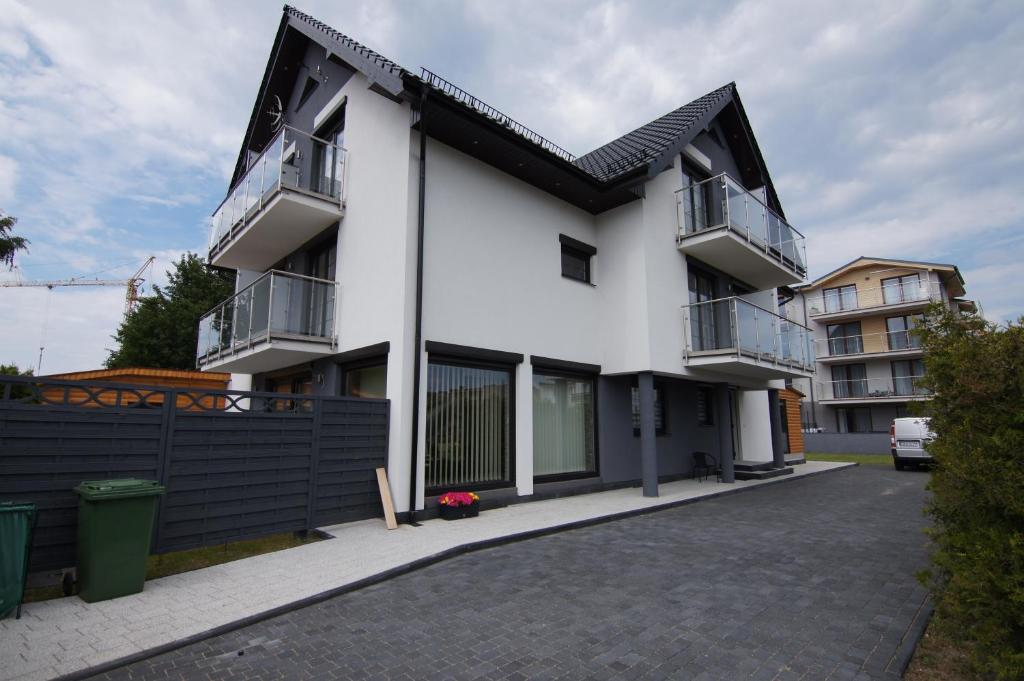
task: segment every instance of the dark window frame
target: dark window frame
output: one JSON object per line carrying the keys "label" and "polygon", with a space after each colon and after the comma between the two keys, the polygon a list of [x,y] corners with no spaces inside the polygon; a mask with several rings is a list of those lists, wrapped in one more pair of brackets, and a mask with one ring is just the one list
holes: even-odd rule
{"label": "dark window frame", "polygon": [[[536,484],[600,477],[600,451],[598,395],[599,387],[598,375],[590,372],[584,372],[561,369],[543,365],[539,365],[532,370],[533,375],[562,377],[590,381],[592,386],[593,406],[593,413],[592,417],[594,433],[594,470],[544,475],[534,475],[533,479]],[[532,392],[532,375],[531,377],[531,394]]]}
{"label": "dark window frame", "polygon": [[[339,394],[346,397],[356,397],[349,394],[348,387],[348,378],[350,373],[364,369],[376,367],[383,367],[385,370],[385,396],[387,392],[387,376],[389,355],[385,354],[365,358],[344,363],[340,367],[340,383]],[[365,398],[368,399],[380,399],[378,398]],[[386,396],[381,399],[387,399]]]}
{"label": "dark window frame", "polygon": [[[880,286],[882,293],[882,305],[896,305],[911,302],[917,302],[918,298],[905,299],[904,288],[906,284],[903,279],[912,279],[916,280],[919,291],[923,284],[920,272],[912,272],[901,275],[881,279]],[[885,300],[885,294],[887,289],[899,291],[899,300],[890,302]],[[896,282],[895,287],[889,282]]]}
{"label": "dark window frame", "polygon": [[[432,353],[428,347],[427,367],[429,377],[429,365],[432,363],[469,368],[508,372],[509,378],[509,389],[508,412],[509,425],[508,442],[508,479],[486,483],[466,483],[461,488],[448,485],[441,487],[429,487],[425,485],[424,493],[425,497],[437,496],[448,491],[478,491],[515,488],[517,484],[516,480],[516,449],[517,433],[516,412],[517,390],[517,362],[513,361],[490,360],[437,352]],[[426,455],[426,443],[424,443],[424,460]],[[434,343],[435,347],[447,344]],[[494,354],[512,354],[495,352]],[[452,348],[463,346],[446,346]],[[491,352],[480,349],[480,352]],[[432,344],[428,340],[427,345]]]}
{"label": "dark window frame", "polygon": [[[823,306],[825,309],[825,313],[842,312],[850,310],[855,310],[859,308],[859,296],[856,284],[844,284],[844,285],[826,288],[822,289],[822,296]],[[843,291],[853,288],[854,294],[854,303],[853,307],[843,307]],[[836,309],[830,310],[827,301],[829,292],[835,292],[838,305]]]}
{"label": "dark window frame", "polygon": [[[836,428],[838,433],[866,433],[879,432],[874,430],[873,419],[873,414],[870,406],[851,406],[849,407],[838,407],[836,410]],[[868,416],[867,422],[868,430],[852,430],[848,427],[850,422],[849,416],[856,412],[866,412]],[[846,415],[847,428],[844,431],[840,425],[840,417]]]}
{"label": "dark window frame", "polygon": [[[923,326],[924,322],[924,317],[923,313],[909,313],[901,315],[885,316],[886,336],[886,342],[888,350],[893,351],[918,350],[922,348],[920,335],[912,336],[911,332]],[[908,344],[904,347],[894,348],[892,341],[892,334],[904,333]],[[903,321],[904,329],[891,330],[889,326],[889,321],[898,319]],[[911,327],[909,323],[913,319],[917,319],[917,325]]]}
{"label": "dark window frame", "polygon": [[[658,405],[661,405],[662,422],[660,427],[656,424],[656,428],[655,433],[657,437],[665,436],[670,433],[667,427],[668,421],[668,409],[666,397],[666,382],[655,379],[654,383],[655,397],[655,417],[657,420]],[[634,379],[630,389],[631,415],[631,423],[634,417],[639,418],[639,403],[638,399],[634,403],[633,396],[633,391],[637,391],[637,398],[639,389],[638,382]],[[641,437],[640,428],[634,425],[632,429],[634,437]],[[632,409],[636,404],[636,412]]]}
{"label": "dark window frame", "polygon": [[[561,261],[561,273],[562,277],[594,286],[592,279],[592,258],[597,254],[597,249],[593,246],[563,234],[559,235]],[[583,272],[582,277],[575,274],[565,266],[567,257],[582,262]]]}

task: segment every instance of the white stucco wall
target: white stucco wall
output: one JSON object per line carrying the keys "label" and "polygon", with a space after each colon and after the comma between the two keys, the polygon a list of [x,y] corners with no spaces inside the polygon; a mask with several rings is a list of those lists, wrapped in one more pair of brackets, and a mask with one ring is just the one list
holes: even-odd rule
{"label": "white stucco wall", "polygon": [[347,98],[345,144],[347,149],[346,210],[338,234],[337,279],[340,284],[338,314],[339,353],[387,341],[391,343],[388,361],[387,397],[391,402],[388,467],[396,511],[408,511],[409,470],[412,439],[410,428],[412,413],[412,316],[414,311],[416,186],[411,175],[417,167],[409,133],[410,105],[396,103],[368,90],[366,77],[356,73],[340,90]]}

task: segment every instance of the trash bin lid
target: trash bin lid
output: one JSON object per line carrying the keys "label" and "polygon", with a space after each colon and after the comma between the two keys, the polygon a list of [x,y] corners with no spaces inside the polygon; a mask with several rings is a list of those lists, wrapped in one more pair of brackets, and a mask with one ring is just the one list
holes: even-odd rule
{"label": "trash bin lid", "polygon": [[135,479],[114,479],[116,480],[84,481],[73,490],[84,499],[93,500],[123,498],[161,495],[166,489],[156,481]]}
{"label": "trash bin lid", "polygon": [[30,502],[6,501],[0,501],[0,513],[33,513],[37,510],[35,504]]}

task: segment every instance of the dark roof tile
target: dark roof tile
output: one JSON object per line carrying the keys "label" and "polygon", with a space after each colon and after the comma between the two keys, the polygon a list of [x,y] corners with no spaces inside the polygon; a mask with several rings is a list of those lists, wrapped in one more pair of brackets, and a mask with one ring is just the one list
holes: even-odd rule
{"label": "dark roof tile", "polygon": [[576,159],[575,164],[599,180],[606,181],[652,162],[670,147],[683,135],[687,133],[712,110],[732,95],[735,85],[730,83],[707,94]]}

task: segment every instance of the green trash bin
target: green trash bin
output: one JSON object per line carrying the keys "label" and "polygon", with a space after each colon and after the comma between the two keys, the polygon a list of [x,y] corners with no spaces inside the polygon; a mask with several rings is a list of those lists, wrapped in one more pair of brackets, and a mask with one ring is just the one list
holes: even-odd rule
{"label": "green trash bin", "polygon": [[0,502],[0,619],[4,618],[12,611],[17,609],[17,618],[21,613],[21,607],[28,570],[29,556],[37,515],[37,508],[33,503],[13,502]]}
{"label": "green trash bin", "polygon": [[144,584],[157,496],[164,494],[165,488],[154,481],[131,479],[86,481],[73,489],[80,496],[78,526],[77,571],[78,596],[87,602],[100,601],[141,592]]}

